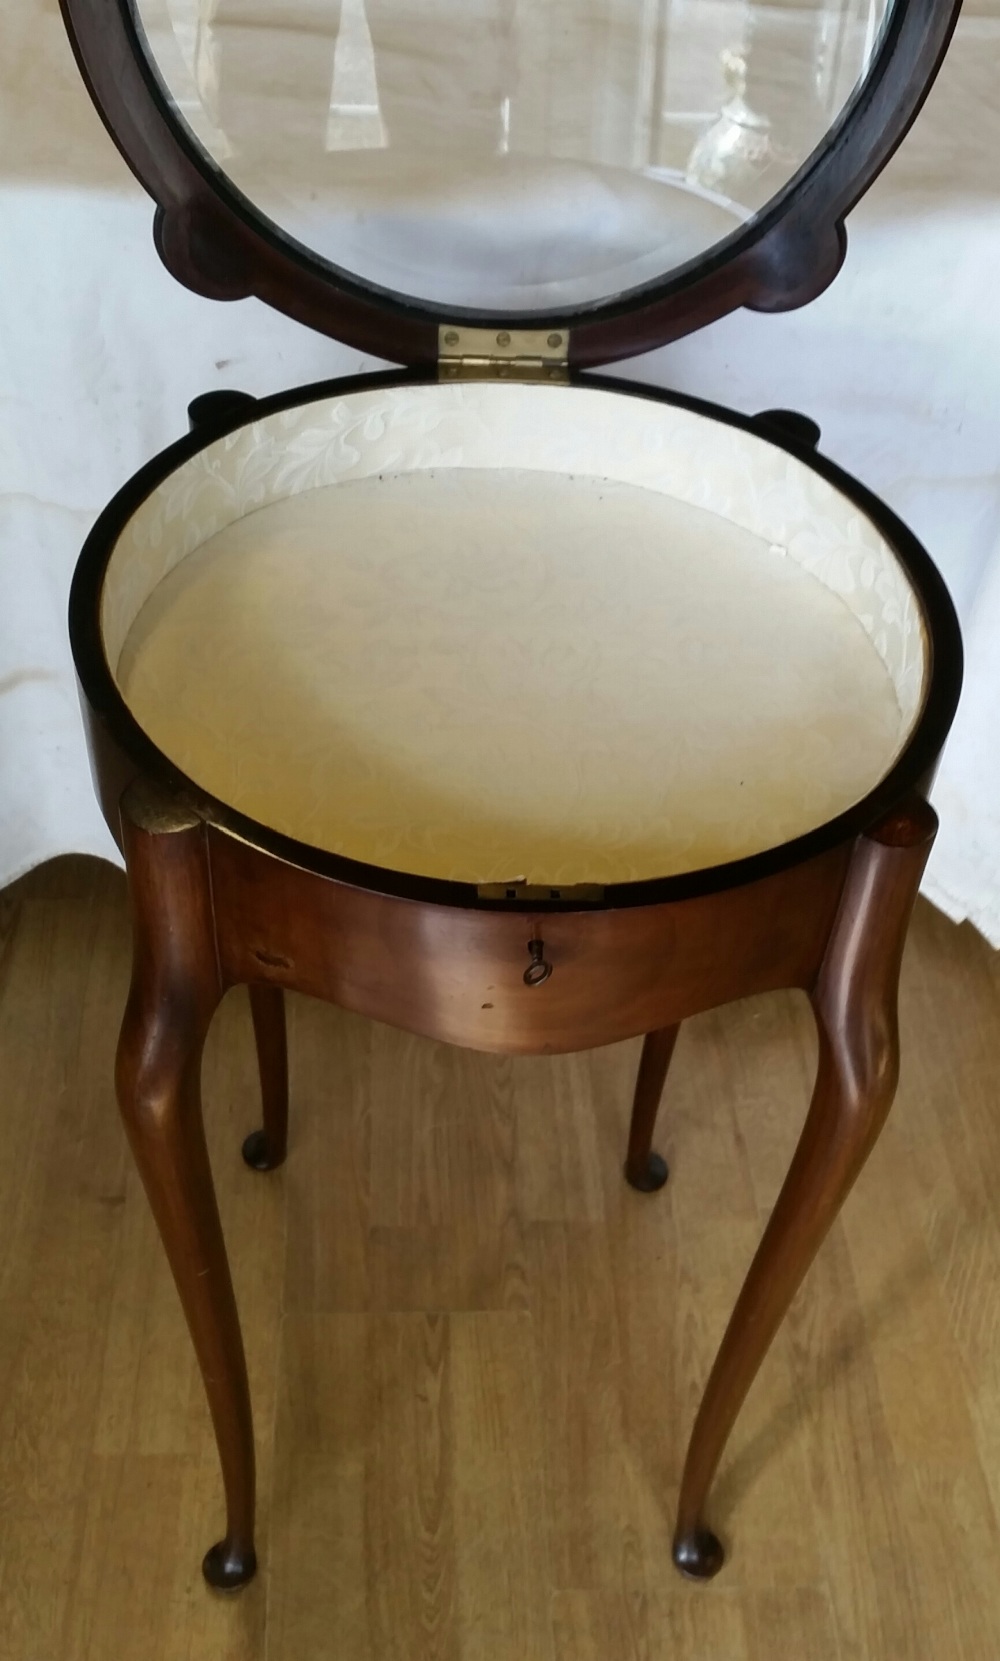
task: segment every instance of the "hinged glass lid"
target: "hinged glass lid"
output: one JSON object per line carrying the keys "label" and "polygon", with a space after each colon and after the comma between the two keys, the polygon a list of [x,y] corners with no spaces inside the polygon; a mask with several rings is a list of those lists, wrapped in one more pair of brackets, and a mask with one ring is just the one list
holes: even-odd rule
{"label": "hinged glass lid", "polygon": [[571,359],[597,361],[660,343],[741,303],[776,308],[807,300],[831,279],[843,254],[842,218],[912,120],[946,43],[957,0],[516,0],[62,0],[77,51],[99,107],[127,157],[160,205],[160,251],[182,281],[216,295],[254,292],[325,331],[408,361],[431,360],[446,321],[572,324]]}
{"label": "hinged glass lid", "polygon": [[496,313],[573,309],[612,298],[701,257],[753,215],[794,174],[837,119],[861,78],[882,33],[886,0],[801,0],[794,6],[729,0],[565,0],[556,4],[487,0],[137,0],[137,16],[150,54],[174,106],[208,157],[253,207],[299,244],[360,280],[453,310],[479,307]]}

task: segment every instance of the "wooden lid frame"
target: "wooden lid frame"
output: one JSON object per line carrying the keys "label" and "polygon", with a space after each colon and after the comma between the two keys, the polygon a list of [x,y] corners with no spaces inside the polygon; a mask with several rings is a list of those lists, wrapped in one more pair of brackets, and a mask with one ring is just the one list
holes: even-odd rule
{"label": "wooden lid frame", "polygon": [[659,280],[575,311],[497,314],[412,301],[337,270],[283,233],[253,207],[209,160],[174,113],[142,46],[129,0],[59,0],[80,69],[98,111],[126,161],[156,203],[155,242],[163,262],[176,279],[202,296],[222,300],[256,297],[295,320],[367,353],[416,367],[437,362],[439,327],[449,321],[493,329],[569,329],[571,363],[577,367],[594,366],[643,353],[682,337],[740,307],[763,311],[791,310],[816,298],[836,276],[846,253],[845,218],[891,156],[922,106],[949,43],[962,0],[894,0],[869,69],[825,141],[758,215],[702,256]]}

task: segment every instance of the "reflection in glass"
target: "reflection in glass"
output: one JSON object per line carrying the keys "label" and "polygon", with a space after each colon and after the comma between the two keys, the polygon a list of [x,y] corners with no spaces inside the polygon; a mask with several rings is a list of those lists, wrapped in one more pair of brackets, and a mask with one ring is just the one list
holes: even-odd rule
{"label": "reflection in glass", "polygon": [[820,143],[860,81],[877,40],[888,0],[507,0],[136,0],[149,52],[171,97],[208,155],[258,210],[312,251],[363,281],[442,304],[510,311],[584,306],[664,275],[707,251],[770,200]]}

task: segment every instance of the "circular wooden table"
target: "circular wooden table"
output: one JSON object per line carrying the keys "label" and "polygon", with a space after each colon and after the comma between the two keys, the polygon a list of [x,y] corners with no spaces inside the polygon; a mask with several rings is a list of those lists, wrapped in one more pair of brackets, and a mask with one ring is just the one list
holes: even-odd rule
{"label": "circular wooden table", "polygon": [[736,1414],[789,1302],[877,1136],[892,1099],[897,1074],[896,989],[905,930],[936,824],[924,795],[957,702],[961,656],[953,610],[930,560],[888,509],[810,449],[806,424],[731,413],[612,382],[446,384],[398,373],[336,383],[265,401],[208,402],[194,433],[135,477],[99,520],[77,569],[70,619],[99,791],[128,863],[136,963],[117,1061],[120,1106],[181,1293],[213,1414],[226,1488],[227,1533],[204,1561],[211,1584],[236,1587],[254,1574],[254,1454],[245,1360],[201,1126],[198,1065],[211,1016],[229,985],[250,984],[265,1115],[243,1152],[261,1170],[285,1158],[287,1090],[282,990],[290,987],[438,1039],[500,1053],[564,1052],[646,1034],[624,1169],[634,1188],[655,1190],[668,1173],[651,1146],[657,1106],[680,1021],[729,1000],[785,986],[809,993],[820,1033],[818,1081],[801,1140],[724,1338],[691,1436],[673,1550],[684,1573],[711,1576],[723,1555],[703,1516],[710,1484]]}

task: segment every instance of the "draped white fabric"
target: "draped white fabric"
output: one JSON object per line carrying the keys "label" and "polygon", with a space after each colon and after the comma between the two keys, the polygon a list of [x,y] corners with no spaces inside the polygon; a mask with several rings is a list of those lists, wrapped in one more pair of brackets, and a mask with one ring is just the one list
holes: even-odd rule
{"label": "draped white fabric", "polygon": [[[0,16],[0,884],[61,851],[117,856],[93,799],[64,623],[69,583],[78,548],[99,507],[131,472],[183,429],[187,401],[212,387],[233,386],[258,394],[374,365],[251,302],[216,305],[181,290],[159,266],[150,239],[151,206],[132,180],[89,107],[51,0],[35,0]],[[779,406],[802,409],[822,423],[824,450],[876,489],[922,536],[947,578],[966,626],[967,688],[935,792],[944,827],[926,880],[929,895],[954,916],[969,916],[1000,946],[1000,776],[990,744],[1000,689],[1000,318],[993,296],[1000,259],[995,72],[1000,31],[1000,0],[968,6],[937,87],[905,146],[851,220],[848,262],[835,285],[810,308],[775,318],[741,313],[690,339],[625,367],[624,373],[751,410]]]}

